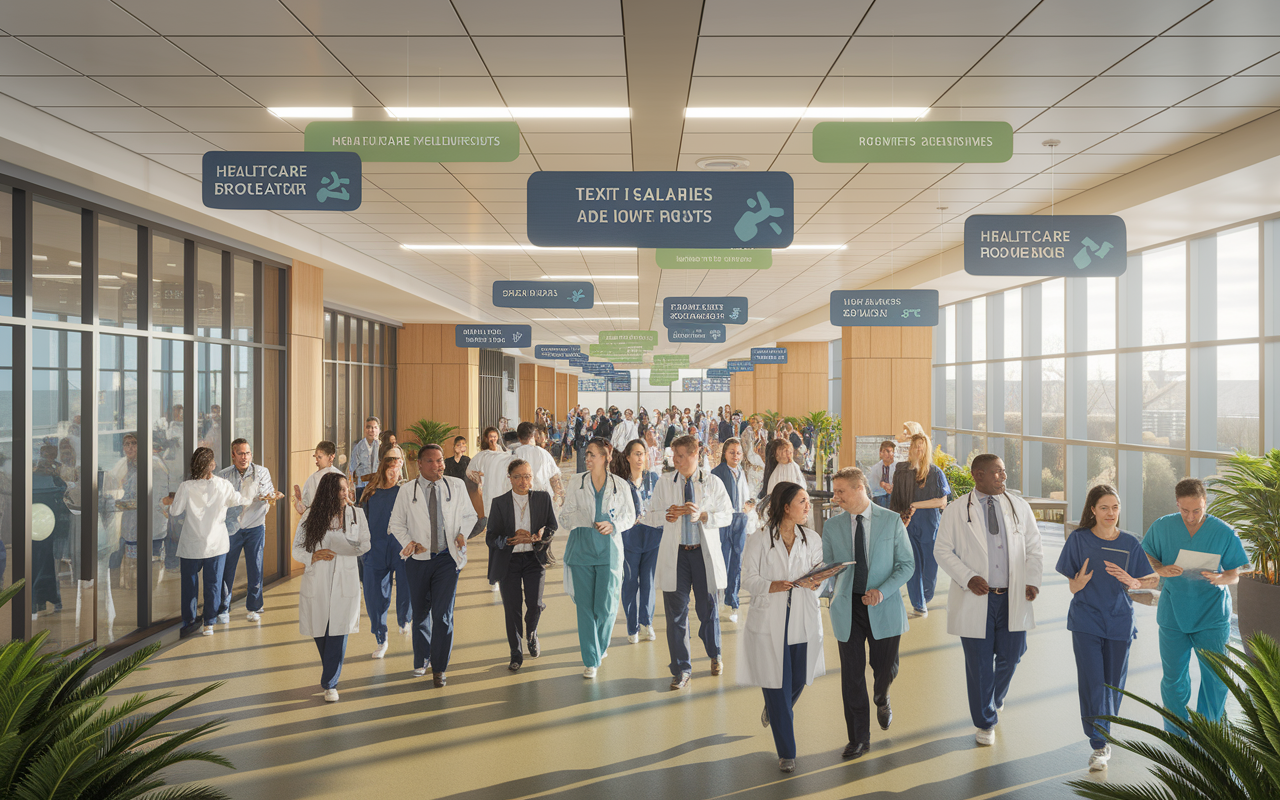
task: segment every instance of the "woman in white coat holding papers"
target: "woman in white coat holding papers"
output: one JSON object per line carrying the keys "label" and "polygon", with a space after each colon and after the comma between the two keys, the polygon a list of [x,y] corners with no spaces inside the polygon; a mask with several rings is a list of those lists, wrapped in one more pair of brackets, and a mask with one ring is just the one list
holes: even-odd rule
{"label": "woman in white coat holding papers", "polygon": [[358,632],[360,611],[360,585],[356,560],[370,549],[370,533],[363,510],[353,506],[348,481],[342,474],[327,474],[321,479],[312,504],[298,525],[292,545],[292,555],[295,560],[306,565],[302,578],[299,596],[299,625],[301,634],[315,639],[322,663],[321,686],[324,690],[324,701],[332,702],[340,699],[336,688],[341,672],[347,636]]}

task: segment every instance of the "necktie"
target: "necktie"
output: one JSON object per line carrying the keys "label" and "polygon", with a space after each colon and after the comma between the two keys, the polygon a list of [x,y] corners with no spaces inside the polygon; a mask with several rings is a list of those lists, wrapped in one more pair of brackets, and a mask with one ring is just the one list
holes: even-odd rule
{"label": "necktie", "polygon": [[995,498],[988,496],[986,499],[986,521],[988,532],[992,535],[998,535],[1000,532],[1000,523],[997,510],[995,506]]}
{"label": "necktie", "polygon": [[889,477],[888,472],[889,468],[888,465],[883,465],[882,470],[882,482],[889,482]]}
{"label": "necktie", "polygon": [[[694,539],[693,533],[692,514],[684,515],[683,522],[683,534],[682,538],[685,543],[691,543]],[[686,503],[690,503],[694,501],[694,494],[691,479],[686,478],[684,488],[684,499]]]}
{"label": "necktie", "polygon": [[868,578],[868,567],[867,563],[865,534],[862,517],[858,514],[856,518],[856,529],[854,539],[854,558],[856,562],[852,590],[856,603],[860,597],[866,593]]}
{"label": "necktie", "polygon": [[437,522],[438,512],[438,499],[435,483],[431,483],[429,488],[428,497],[428,511],[430,520],[429,527],[431,541],[429,547],[431,557],[436,554],[438,546],[438,526]]}
{"label": "necktie", "polygon": [[739,493],[740,480],[736,471],[730,470],[730,474],[734,483],[733,491],[729,493],[734,512],[741,512]]}

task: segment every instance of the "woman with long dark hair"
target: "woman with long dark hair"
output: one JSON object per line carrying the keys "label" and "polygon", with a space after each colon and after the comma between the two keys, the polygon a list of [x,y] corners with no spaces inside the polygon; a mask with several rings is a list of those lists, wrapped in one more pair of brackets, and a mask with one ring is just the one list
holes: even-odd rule
{"label": "woman with long dark hair", "polygon": [[624,480],[630,489],[632,502],[636,512],[636,524],[622,533],[624,559],[621,601],[626,619],[629,643],[638,643],[642,637],[649,642],[657,638],[653,627],[653,615],[656,599],[654,582],[663,528],[645,525],[640,520],[648,509],[659,476],[648,468],[648,449],[640,439],[634,439],[615,453],[611,467],[612,472]]}
{"label": "woman with long dark hair", "polygon": [[1120,503],[1116,489],[1103,483],[1092,488],[1087,495],[1079,526],[1067,539],[1055,569],[1067,578],[1072,596],[1066,627],[1071,631],[1078,676],[1079,705],[1084,732],[1094,750],[1088,762],[1090,771],[1105,770],[1112,750],[1104,737],[1111,725],[1098,717],[1118,715],[1126,679],[1130,645],[1137,635],[1129,589],[1154,588],[1159,582],[1137,537],[1118,528]]}
{"label": "woman with long dark hair", "polygon": [[927,605],[934,597],[938,567],[934,553],[934,549],[942,514],[952,490],[944,472],[932,462],[932,447],[928,436],[922,433],[911,435],[907,461],[900,463],[895,470],[895,477],[905,470],[910,476],[910,480],[895,480],[891,508],[904,508],[909,515],[905,519],[915,561],[915,571],[907,584],[908,594],[912,607],[909,617],[928,617]]}
{"label": "woman with long dark hair", "polygon": [[[359,608],[359,578],[356,560],[370,549],[370,531],[363,511],[352,505],[352,491],[345,477],[339,474],[328,474],[321,479],[313,502],[299,524],[292,545],[292,557],[306,566],[301,582],[299,597],[299,623],[301,635],[314,638],[322,661],[321,685],[325,701],[332,702],[340,699],[336,688],[341,672],[347,635],[358,632]],[[380,468],[378,481],[384,477]]]}
{"label": "woman with long dark hair", "polygon": [[251,504],[256,498],[256,476],[245,479],[254,481],[248,495],[225,479],[213,474],[216,467],[214,452],[208,447],[199,447],[193,453],[190,465],[190,478],[180,484],[172,497],[166,497],[162,502],[168,507],[171,518],[184,514],[177,552],[181,567],[181,603],[184,626],[194,625],[198,617],[197,600],[199,581],[203,576],[203,635],[211,635],[221,601],[221,587],[226,555],[230,548],[230,534],[226,524],[227,508]]}
{"label": "woman with long dark hair", "polygon": [[383,658],[388,648],[387,616],[389,612],[393,580],[395,585],[397,620],[400,633],[410,634],[411,612],[405,560],[399,557],[400,545],[388,530],[391,512],[398,494],[402,468],[402,458],[397,454],[391,454],[381,460],[376,476],[366,486],[358,502],[365,515],[370,534],[370,548],[364,556],[364,577],[363,584],[366,609],[371,621],[371,630],[376,639],[372,658]]}

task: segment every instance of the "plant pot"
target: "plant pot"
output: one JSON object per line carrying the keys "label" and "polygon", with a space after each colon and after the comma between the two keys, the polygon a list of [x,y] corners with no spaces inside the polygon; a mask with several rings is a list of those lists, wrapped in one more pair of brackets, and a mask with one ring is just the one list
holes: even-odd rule
{"label": "plant pot", "polygon": [[1275,585],[1245,575],[1238,584],[1238,604],[1239,628],[1242,640],[1246,641],[1255,633],[1261,632],[1269,635],[1280,643],[1280,585]]}

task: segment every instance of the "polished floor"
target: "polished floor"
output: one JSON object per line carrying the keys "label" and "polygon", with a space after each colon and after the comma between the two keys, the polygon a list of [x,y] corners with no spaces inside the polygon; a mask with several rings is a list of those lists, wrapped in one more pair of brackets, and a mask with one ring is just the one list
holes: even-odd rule
{"label": "polished floor", "polygon": [[[825,653],[828,673],[805,691],[797,706],[799,757],[795,774],[780,774],[770,734],[760,724],[760,689],[737,686],[733,679],[739,627],[725,620],[726,675],[713,679],[705,656],[697,661],[690,689],[671,692],[659,601],[658,641],[628,644],[621,617],[597,680],[582,679],[573,606],[563,591],[560,567],[549,572],[542,630],[543,655],[514,675],[508,672],[501,602],[485,581],[485,549],[473,540],[471,558],[459,584],[455,646],[446,689],[412,677],[409,638],[394,632],[386,660],[372,660],[373,637],[366,632],[350,636],[338,703],[322,702],[316,648],[297,628],[298,579],[283,581],[269,589],[262,623],[246,623],[242,603],[212,637],[195,636],[165,651],[125,686],[128,691],[186,693],[217,680],[226,684],[176,716],[176,724],[189,725],[224,717],[227,726],[201,743],[229,757],[236,771],[201,765],[173,772],[171,780],[208,780],[236,798],[432,797],[459,800],[514,800],[518,798],[685,798],[866,797],[941,800],[1072,797],[1063,781],[1084,776],[1090,748],[1081,733],[1070,635],[1064,628],[1069,595],[1065,579],[1051,573],[1036,604],[1038,624],[1015,679],[993,748],[976,748],[967,708],[960,642],[946,633],[945,576],[928,618],[914,621],[902,644],[901,673],[891,692],[895,719],[887,734],[874,727],[871,753],[852,763],[840,760],[845,738],[836,647],[829,636]],[[1139,693],[1158,699],[1159,668],[1154,608],[1140,606],[1129,686]],[[1093,779],[1129,782],[1144,780],[1147,767],[1134,756],[1117,751],[1109,770]],[[1046,538],[1045,564],[1055,564],[1062,540]],[[1155,716],[1130,702],[1125,711],[1153,722]]]}

